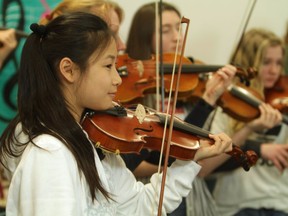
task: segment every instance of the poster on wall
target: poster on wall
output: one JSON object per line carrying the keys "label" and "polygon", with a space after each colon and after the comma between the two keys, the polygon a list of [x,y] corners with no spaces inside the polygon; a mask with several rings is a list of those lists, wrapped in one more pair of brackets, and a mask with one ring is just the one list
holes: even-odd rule
{"label": "poster on wall", "polygon": [[[29,27],[31,23],[38,22],[40,18],[44,16],[49,15],[50,11],[61,1],[59,0],[0,0],[0,27],[3,31],[3,28],[13,28],[24,33],[28,35],[32,31],[30,31]],[[20,61],[21,52],[23,45],[25,41],[25,37],[17,38],[18,42],[16,49],[8,56],[4,62],[0,71],[0,136],[7,125],[13,118],[16,114],[17,110],[17,71],[19,67]]]}

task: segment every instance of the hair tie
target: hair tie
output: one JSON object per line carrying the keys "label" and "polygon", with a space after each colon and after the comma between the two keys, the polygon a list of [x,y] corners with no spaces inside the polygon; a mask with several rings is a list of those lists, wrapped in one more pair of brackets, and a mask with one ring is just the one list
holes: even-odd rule
{"label": "hair tie", "polygon": [[46,19],[50,21],[51,21],[53,16],[52,15],[52,14],[47,13],[45,16]]}
{"label": "hair tie", "polygon": [[45,36],[46,32],[46,26],[37,24],[38,23],[34,23],[30,25],[30,28],[33,32],[41,37]]}

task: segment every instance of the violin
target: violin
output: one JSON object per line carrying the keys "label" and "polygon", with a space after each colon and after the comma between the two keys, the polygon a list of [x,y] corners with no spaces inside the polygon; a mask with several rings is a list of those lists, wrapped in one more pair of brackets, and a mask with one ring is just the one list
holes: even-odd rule
{"label": "violin", "polygon": [[[154,56],[148,60],[136,60],[131,58],[126,54],[118,56],[117,67],[118,71],[123,81],[121,85],[118,88],[115,100],[120,102],[121,104],[136,103],[140,102],[144,97],[147,94],[155,93],[157,84],[156,71],[156,57]],[[193,64],[188,58],[182,57],[182,66],[178,96],[180,98],[186,98],[192,95],[199,82],[198,74],[201,73],[216,71],[224,66],[220,65],[213,65]],[[164,85],[165,92],[167,95],[170,90],[170,85],[172,78],[173,64],[175,56],[173,53],[164,53],[163,57]],[[237,73],[240,78],[254,77],[254,70],[250,68],[246,70],[239,67],[237,69]],[[176,55],[176,62],[180,62],[180,56]],[[172,90],[173,94],[175,90],[175,83]],[[175,69],[178,70],[178,64],[176,64]]]}
{"label": "violin", "polygon": [[[164,124],[167,114],[156,112],[146,109],[139,114],[139,111],[125,108],[121,106],[116,106],[111,109],[104,111],[90,112],[85,115],[81,124],[84,130],[87,132],[90,139],[96,146],[107,151],[119,154],[122,153],[139,153],[143,147],[144,148],[157,151],[161,151],[162,140],[164,129]],[[193,125],[187,123],[175,117],[174,122],[169,156],[182,160],[193,160],[195,153],[200,147],[199,139],[203,138],[212,141],[209,137],[209,132]],[[233,150],[227,154],[230,155],[247,171],[255,164],[258,158],[255,152],[251,151],[244,152],[237,146],[233,146]],[[111,122],[113,124],[108,124],[107,122]],[[166,144],[164,150],[166,149]]]}
{"label": "violin", "polygon": [[288,113],[288,89],[287,85],[288,81],[288,77],[284,75],[281,75],[278,80],[275,84],[274,87],[267,89],[267,87],[264,91],[265,97],[265,102],[272,105],[273,107],[277,109],[281,112],[284,113]]}
{"label": "violin", "polygon": [[[198,79],[199,79],[197,87],[196,87],[192,93],[187,99],[187,101],[194,102],[198,100],[202,97],[204,93],[206,88],[206,84],[209,79],[212,78],[213,74],[213,72],[210,72],[206,73],[202,73],[198,75]],[[250,80],[256,77],[258,72],[254,69],[251,67],[246,70],[245,70],[240,67],[236,67],[237,70],[235,76],[239,78],[239,82],[245,84],[243,85],[249,86],[250,84]]]}
{"label": "violin", "polygon": [[[251,88],[249,88],[242,84],[238,84],[236,85],[230,85],[227,91],[225,91],[217,102],[217,103],[223,110],[225,112],[232,117],[239,121],[248,122],[260,116],[260,111],[258,107],[261,103],[265,102],[264,98],[256,91]],[[282,122],[288,125],[288,116],[282,114]],[[277,107],[270,104],[273,107],[277,109]]]}

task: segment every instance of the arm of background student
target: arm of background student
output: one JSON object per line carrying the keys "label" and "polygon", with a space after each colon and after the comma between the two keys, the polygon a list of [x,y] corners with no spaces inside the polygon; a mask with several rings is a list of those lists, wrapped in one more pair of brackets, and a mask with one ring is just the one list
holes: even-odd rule
{"label": "arm of background student", "polygon": [[[248,140],[249,135],[254,132],[272,128],[279,124],[282,119],[281,115],[279,111],[274,109],[270,105],[262,103],[259,108],[260,110],[260,117],[252,121],[247,124],[232,136],[233,143],[235,143],[240,146],[243,151],[251,150],[255,151],[258,156],[267,159],[271,160],[280,171],[283,170],[283,166],[286,167],[287,162],[287,158],[285,162],[284,161],[286,156],[284,155],[288,152],[283,150],[286,148],[282,145],[278,148],[275,144],[273,147],[264,143],[255,141]],[[221,155],[214,158],[204,160],[202,163],[203,168],[199,174],[200,176],[204,177],[210,174],[211,172],[226,171],[232,170],[239,167],[240,165],[228,155]],[[269,149],[275,151],[275,154],[270,154],[266,151]]]}
{"label": "arm of background student", "polygon": [[218,99],[232,82],[233,78],[234,77],[236,73],[236,69],[235,67],[230,65],[226,65],[226,66],[222,68],[213,75],[207,82],[205,87],[205,91],[203,94],[202,98],[198,101],[190,112],[185,119],[185,121],[191,124],[195,125],[199,127],[203,127],[204,124],[209,115],[214,109],[214,107]]}
{"label": "arm of background student", "polygon": [[5,60],[9,55],[16,47],[17,46],[17,42],[16,38],[15,31],[14,29],[10,29],[6,30],[1,30],[0,33],[0,69],[1,69],[3,64]]}
{"label": "arm of background student", "polygon": [[213,74],[212,78],[210,78],[207,82],[205,87],[205,91],[202,97],[206,102],[212,106],[214,106],[218,100],[227,88],[232,82],[237,70],[234,66],[230,65],[226,65]]}
{"label": "arm of background student", "polygon": [[288,167],[288,144],[284,144],[268,143],[263,143],[261,146],[261,157],[266,160],[272,161],[276,168],[281,172],[283,172],[284,169]]}

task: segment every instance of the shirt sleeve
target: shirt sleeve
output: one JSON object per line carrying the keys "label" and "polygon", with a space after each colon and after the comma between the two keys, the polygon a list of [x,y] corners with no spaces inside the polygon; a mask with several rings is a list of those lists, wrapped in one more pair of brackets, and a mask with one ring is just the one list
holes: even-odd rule
{"label": "shirt sleeve", "polygon": [[185,122],[192,124],[199,127],[203,127],[204,124],[206,120],[214,109],[214,107],[209,104],[204,100],[201,98],[194,106],[190,112],[185,119]]}
{"label": "shirt sleeve", "polygon": [[[37,147],[31,144],[27,146],[18,167],[14,174],[10,185],[9,198],[7,202],[9,202],[9,208],[5,210],[7,215],[38,216],[63,215],[76,216],[81,215],[81,198],[80,200],[81,183],[76,163],[68,149],[62,144],[57,145],[57,142],[61,143],[59,140],[55,142],[56,138],[50,137],[48,137],[41,147]],[[45,149],[45,145],[49,146],[49,142],[56,149]]]}
{"label": "shirt sleeve", "polygon": [[[141,216],[152,215],[157,215],[159,197],[159,193],[161,186],[161,174],[153,174],[150,180],[150,183],[145,185],[141,182],[137,182],[133,174],[126,168],[122,158],[117,156],[113,163],[110,162],[111,168],[111,173],[113,173],[113,179],[110,185],[112,189],[113,197],[118,204],[117,209],[117,215],[137,215]],[[165,215],[178,207],[183,197],[187,196],[192,187],[192,183],[201,168],[198,164],[193,161],[181,161],[177,160],[168,168],[167,172],[162,210],[162,214]],[[104,160],[111,160],[109,156]]]}

